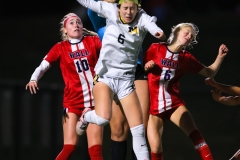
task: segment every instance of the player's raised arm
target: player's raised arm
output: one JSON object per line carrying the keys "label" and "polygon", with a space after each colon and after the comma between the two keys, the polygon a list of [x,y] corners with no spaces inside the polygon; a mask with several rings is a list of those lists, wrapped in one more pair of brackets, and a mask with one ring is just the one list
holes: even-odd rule
{"label": "player's raised arm", "polygon": [[215,63],[213,63],[209,66],[202,69],[199,73],[200,74],[206,77],[214,77],[218,71],[220,67],[222,62],[223,62],[224,58],[227,54],[228,53],[228,49],[226,45],[224,44],[222,44],[219,48],[218,54],[214,62]]}
{"label": "player's raised arm", "polygon": [[99,14],[105,18],[108,16],[111,16],[106,14],[108,13],[104,11],[106,10],[109,9],[111,10],[111,7],[108,7],[112,5],[111,3],[106,2],[102,1],[86,0],[77,0],[81,5]]}

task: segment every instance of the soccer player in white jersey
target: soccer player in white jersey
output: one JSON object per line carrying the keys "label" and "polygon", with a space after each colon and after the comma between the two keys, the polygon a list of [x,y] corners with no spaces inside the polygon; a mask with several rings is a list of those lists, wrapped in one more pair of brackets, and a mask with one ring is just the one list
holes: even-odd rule
{"label": "soccer player in white jersey", "polygon": [[172,32],[167,42],[168,43],[153,43],[147,51],[145,57],[146,64],[145,65],[145,70],[148,71],[148,81],[150,93],[150,113],[147,132],[147,135],[151,150],[151,156],[152,160],[163,160],[161,140],[163,128],[163,126],[166,120],[170,120],[177,126],[181,128],[184,132],[192,141],[195,149],[201,158],[203,160],[214,160],[207,144],[197,128],[191,115],[187,109],[179,93],[179,80],[186,72],[197,73],[206,77],[214,77],[229,49],[223,44],[220,47],[215,61],[211,65],[207,67],[202,64],[189,52],[185,50],[186,47],[191,46],[191,44],[197,43],[196,38],[198,31],[198,27],[191,23],[180,23],[172,28]]}
{"label": "soccer player in white jersey", "polygon": [[120,0],[118,5],[102,1],[86,0],[78,0],[79,3],[97,13],[101,16],[107,19],[106,31],[105,32],[102,41],[102,46],[99,59],[95,68],[96,75],[94,79],[95,83],[93,90],[95,105],[95,111],[85,110],[85,114],[80,118],[79,125],[79,130],[85,131],[81,126],[82,123],[87,122],[94,123],[103,126],[110,122],[112,110],[112,99],[121,104],[121,105],[128,122],[133,139],[133,148],[138,160],[148,160],[149,158],[147,146],[145,137],[142,113],[140,104],[135,90],[134,83],[138,54],[145,36],[147,32],[149,32],[158,39],[165,38],[163,31],[156,25],[156,18],[148,15],[141,9],[138,8],[138,0]]}
{"label": "soccer player in white jersey", "polygon": [[[129,131],[129,126],[125,116],[120,106],[118,105],[113,101],[112,108],[112,116],[110,121],[111,137],[110,147],[111,153],[111,159],[116,160],[125,160],[126,158],[128,148],[127,147],[127,142]],[[143,50],[141,50],[138,57],[137,65],[135,75],[135,79],[134,83],[136,90],[136,92],[140,102],[143,116],[143,122],[145,130],[146,132],[149,114],[149,92],[146,72],[144,71],[143,64]],[[103,36],[105,31],[106,25],[106,19],[98,16],[98,14],[89,9],[88,10],[88,15],[93,25],[95,30],[98,34],[101,40]],[[137,159],[133,150],[132,148],[132,160],[137,160]],[[116,1],[114,0],[103,0],[112,3],[116,3]],[[97,1],[99,0],[94,0]]]}
{"label": "soccer player in white jersey", "polygon": [[[63,133],[64,142],[63,149],[56,158],[56,160],[65,160],[69,159],[77,144],[79,135],[76,132],[76,125],[80,116],[85,108],[92,108],[93,110],[94,104],[93,93],[92,93],[94,70],[95,65],[99,56],[101,45],[100,39],[96,36],[84,36],[85,31],[87,34],[92,33],[85,30],[83,31],[83,25],[80,18],[75,13],[70,13],[65,15],[60,23],[60,30],[62,37],[62,41],[55,44],[44,58],[39,67],[37,67],[31,77],[30,82],[26,85],[26,89],[30,88],[30,93],[35,94],[38,89],[38,81],[49,68],[59,59],[60,67],[65,85],[63,100]],[[89,153],[91,160],[103,160],[102,153],[102,137],[103,127],[91,123],[86,130],[88,141]]]}

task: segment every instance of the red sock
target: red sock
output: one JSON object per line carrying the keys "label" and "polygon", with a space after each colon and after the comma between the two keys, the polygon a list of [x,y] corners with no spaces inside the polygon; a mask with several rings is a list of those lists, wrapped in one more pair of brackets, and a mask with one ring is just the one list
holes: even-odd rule
{"label": "red sock", "polygon": [[163,160],[163,157],[162,152],[158,153],[152,153],[151,151],[151,160]]}
{"label": "red sock", "polygon": [[75,145],[64,145],[62,150],[58,155],[55,160],[68,160],[69,157],[70,159],[70,157],[73,152],[75,148]]}
{"label": "red sock", "polygon": [[95,145],[93,146],[88,149],[88,150],[91,160],[103,160],[102,153],[102,146],[100,145]]}
{"label": "red sock", "polygon": [[192,141],[194,145],[195,149],[202,159],[203,160],[213,160],[213,158],[210,150],[207,144],[204,139],[200,133],[196,128],[195,130],[193,130],[191,134],[189,136]]}

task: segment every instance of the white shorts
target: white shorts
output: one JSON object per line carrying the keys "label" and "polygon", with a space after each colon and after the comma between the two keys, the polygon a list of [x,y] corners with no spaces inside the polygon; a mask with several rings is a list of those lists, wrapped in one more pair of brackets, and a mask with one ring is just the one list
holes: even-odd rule
{"label": "white shorts", "polygon": [[118,101],[127,96],[134,91],[135,87],[134,82],[134,78],[130,79],[125,79],[113,78],[104,76],[98,77],[100,76],[96,75],[94,77],[94,85],[98,82],[102,82],[109,86],[113,92],[114,94],[114,101],[118,102]]}

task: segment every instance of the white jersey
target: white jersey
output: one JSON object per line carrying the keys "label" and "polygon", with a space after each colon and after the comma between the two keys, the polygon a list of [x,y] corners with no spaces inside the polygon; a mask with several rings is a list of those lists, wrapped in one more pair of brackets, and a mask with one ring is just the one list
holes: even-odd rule
{"label": "white jersey", "polygon": [[162,31],[156,24],[156,17],[152,17],[148,15],[141,9],[140,9],[135,18],[130,24],[125,24],[120,20],[117,5],[115,4],[102,1],[86,0],[77,0],[80,4],[92,10],[97,13],[101,16],[107,19],[106,31],[105,31],[102,42],[102,47],[100,52],[100,56],[97,63],[95,67],[95,73],[101,76],[106,75],[104,76],[115,78],[131,78],[131,79],[135,77],[135,73],[139,51],[141,47],[147,32],[150,32],[153,36],[157,31]]}

